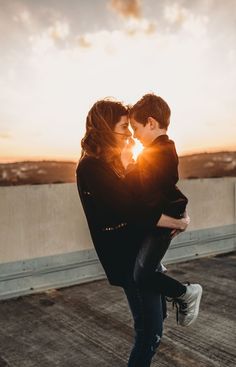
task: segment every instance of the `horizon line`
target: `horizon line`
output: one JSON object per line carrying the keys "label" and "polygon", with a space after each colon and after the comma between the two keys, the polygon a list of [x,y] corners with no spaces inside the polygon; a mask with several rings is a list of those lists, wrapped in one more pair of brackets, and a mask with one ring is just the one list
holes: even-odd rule
{"label": "horizon line", "polygon": [[[68,157],[62,156],[17,156],[19,157],[13,156],[15,157],[0,157],[0,164],[14,163],[25,162],[47,161],[66,162],[72,162],[77,163],[79,159],[79,155],[77,159],[73,156]],[[228,147],[226,148],[209,148],[201,150],[196,150],[192,151],[188,150],[179,153],[179,157],[183,157],[188,156],[199,154],[220,153],[232,152],[236,152],[236,147]]]}

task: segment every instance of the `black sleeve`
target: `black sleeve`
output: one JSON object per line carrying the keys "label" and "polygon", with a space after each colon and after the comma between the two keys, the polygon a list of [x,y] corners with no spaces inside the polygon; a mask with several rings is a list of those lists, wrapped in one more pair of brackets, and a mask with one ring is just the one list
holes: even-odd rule
{"label": "black sleeve", "polygon": [[138,196],[142,197],[145,202],[155,202],[155,205],[159,205],[163,207],[166,193],[175,186],[178,180],[178,158],[175,149],[174,144],[170,144],[166,147],[164,147],[153,153],[151,150],[141,154],[138,159],[136,164],[133,165],[132,169],[130,168],[126,175],[127,182],[129,186],[136,190]]}
{"label": "black sleeve", "polygon": [[126,176],[126,180],[127,186],[131,192],[135,195],[137,199],[145,205],[152,207],[158,208],[159,212],[163,213],[163,211],[165,204],[165,197],[161,188],[161,182],[160,178],[158,174],[158,170],[143,159],[139,159],[137,163],[127,172]]}
{"label": "black sleeve", "polygon": [[109,207],[110,210],[117,213],[130,223],[136,226],[146,227],[155,226],[160,218],[162,213],[156,209],[150,208],[141,202],[138,202],[129,190],[124,179],[119,177],[107,164],[101,164],[99,160],[95,160],[89,162],[80,169],[77,169],[77,185],[79,189],[82,182],[86,190],[90,191],[97,201],[104,205]]}

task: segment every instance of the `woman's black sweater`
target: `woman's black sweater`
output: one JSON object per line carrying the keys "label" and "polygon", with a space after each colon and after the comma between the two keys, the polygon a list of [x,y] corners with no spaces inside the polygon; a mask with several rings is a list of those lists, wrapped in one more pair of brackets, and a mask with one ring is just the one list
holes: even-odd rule
{"label": "woman's black sweater", "polygon": [[116,285],[125,286],[132,275],[135,260],[143,233],[149,229],[155,227],[161,215],[161,210],[158,211],[157,207],[153,208],[148,207],[135,199],[128,189],[124,178],[119,176],[111,167],[110,165],[101,159],[97,159],[93,157],[84,157],[78,164],[76,172],[78,190],[82,204],[87,220],[91,235],[96,251],[105,271],[110,283]]}

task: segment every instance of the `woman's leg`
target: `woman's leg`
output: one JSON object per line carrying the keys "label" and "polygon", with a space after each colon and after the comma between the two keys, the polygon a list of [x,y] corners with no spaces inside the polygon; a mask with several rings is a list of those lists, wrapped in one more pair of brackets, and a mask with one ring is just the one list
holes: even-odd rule
{"label": "woman's leg", "polygon": [[134,321],[135,337],[134,345],[129,358],[128,367],[149,367],[152,359],[160,343],[163,329],[163,319],[161,295],[152,290],[139,289],[135,283],[124,289]]}
{"label": "woman's leg", "polygon": [[145,238],[140,249],[136,259],[134,270],[134,279],[137,285],[141,288],[152,289],[167,296],[167,297],[176,298],[180,296],[186,292],[186,286],[181,283],[175,279],[161,272],[157,271],[159,264],[162,258],[169,246],[171,241],[170,231],[169,230],[162,234],[158,234],[155,232],[150,232]]}

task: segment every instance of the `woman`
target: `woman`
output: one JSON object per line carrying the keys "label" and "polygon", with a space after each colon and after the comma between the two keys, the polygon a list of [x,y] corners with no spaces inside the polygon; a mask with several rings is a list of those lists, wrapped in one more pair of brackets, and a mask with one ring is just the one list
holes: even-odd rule
{"label": "woman", "polygon": [[[162,333],[163,313],[161,297],[161,293],[174,298],[186,292],[186,288],[184,285],[160,272],[159,275],[160,287],[159,291],[146,288],[139,289],[133,279],[133,273],[135,261],[139,248],[140,240],[144,232],[156,226],[185,230],[189,220],[185,218],[177,219],[162,215],[160,210],[155,212],[134,200],[131,193],[127,189],[125,182],[125,169],[121,162],[121,152],[131,134],[128,128],[127,108],[118,102],[107,100],[102,100],[95,103],[89,112],[86,121],[86,132],[82,142],[82,154],[77,169],[77,186],[88,223],[91,235],[96,251],[111,285],[122,286],[127,297],[134,320],[135,334],[135,342],[128,363],[128,367],[148,367],[155,352],[160,343]],[[170,293],[172,288],[174,293]]]}

